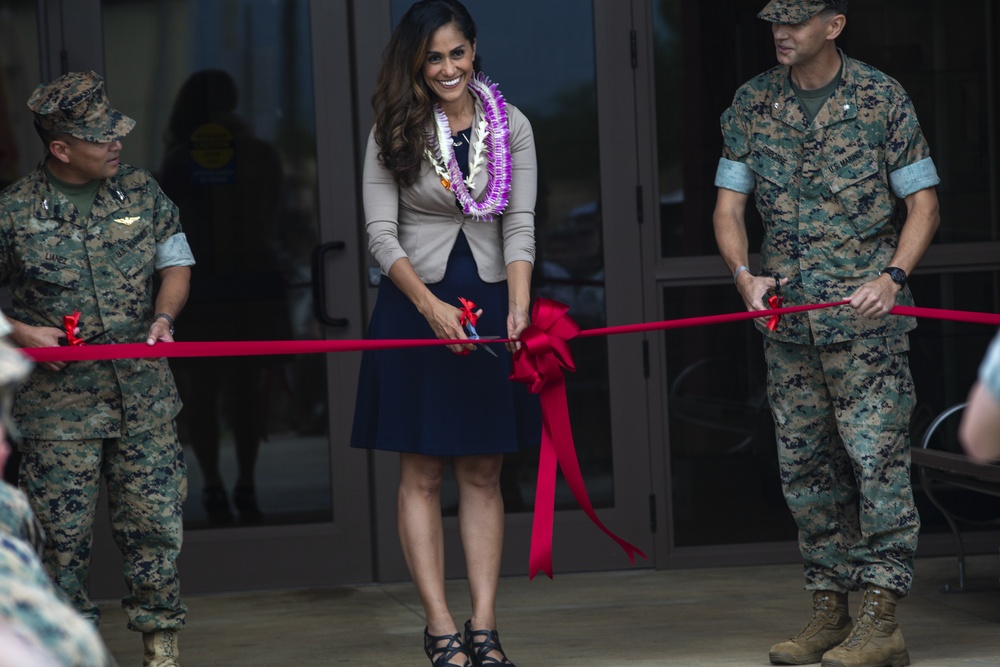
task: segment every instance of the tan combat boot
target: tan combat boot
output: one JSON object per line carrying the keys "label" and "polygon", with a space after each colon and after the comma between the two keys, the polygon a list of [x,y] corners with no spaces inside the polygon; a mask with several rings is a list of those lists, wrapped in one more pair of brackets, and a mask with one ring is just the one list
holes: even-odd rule
{"label": "tan combat boot", "polygon": [[841,643],[850,635],[852,624],[847,604],[847,593],[820,590],[813,593],[813,615],[805,627],[794,637],[771,647],[769,655],[771,664],[782,665],[801,665],[818,663],[827,651]]}
{"label": "tan combat boot", "polygon": [[143,633],[144,653],[142,667],[179,667],[179,654],[177,634],[176,630],[160,630],[149,633]]}
{"label": "tan combat boot", "polygon": [[896,621],[895,612],[897,594],[879,587],[869,586],[865,591],[863,600],[859,609],[857,622],[850,636],[842,643],[824,654],[821,667],[905,667],[911,664],[901,631]]}

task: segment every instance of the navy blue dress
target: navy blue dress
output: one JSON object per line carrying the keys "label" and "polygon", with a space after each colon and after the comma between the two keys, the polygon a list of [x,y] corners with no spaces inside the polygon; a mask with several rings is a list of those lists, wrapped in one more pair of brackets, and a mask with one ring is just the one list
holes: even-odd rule
{"label": "navy blue dress", "polygon": [[[467,355],[456,355],[444,347],[366,351],[362,357],[351,443],[352,447],[445,456],[509,453],[540,444],[541,418],[538,397],[527,391],[526,384],[509,380],[512,367],[511,356],[502,344],[491,344],[497,358],[479,348]],[[507,282],[487,283],[480,279],[474,257],[463,232],[452,249],[443,280],[426,286],[441,300],[460,308],[459,296],[473,301],[483,312],[476,327],[480,335],[506,337],[508,295]],[[382,276],[368,334],[371,339],[424,339],[436,337],[427,321],[388,277]],[[455,150],[461,166],[468,162],[467,145]]]}

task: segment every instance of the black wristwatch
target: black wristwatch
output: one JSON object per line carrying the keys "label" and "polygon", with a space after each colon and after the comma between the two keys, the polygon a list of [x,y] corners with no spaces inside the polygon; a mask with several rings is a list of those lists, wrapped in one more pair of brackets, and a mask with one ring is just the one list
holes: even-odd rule
{"label": "black wristwatch", "polygon": [[882,272],[888,274],[892,281],[899,285],[900,287],[904,287],[907,282],[907,275],[905,271],[897,267],[888,267]]}
{"label": "black wristwatch", "polygon": [[175,331],[174,322],[173,317],[167,313],[160,312],[162,313],[158,313],[154,316],[154,320],[162,318],[168,322],[170,335],[173,336]]}

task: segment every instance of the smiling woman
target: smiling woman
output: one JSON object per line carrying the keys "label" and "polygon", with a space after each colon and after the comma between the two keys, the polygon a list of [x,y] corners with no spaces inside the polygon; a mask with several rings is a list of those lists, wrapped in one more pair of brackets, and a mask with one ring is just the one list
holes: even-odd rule
{"label": "smiling woman", "polygon": [[458,29],[455,24],[449,24],[436,31],[429,45],[423,72],[424,81],[437,98],[438,103],[445,111],[455,128],[464,128],[471,121],[473,110],[472,100],[467,93],[466,85],[473,75],[473,63],[475,59],[475,38],[470,42]]}
{"label": "smiling woman", "polygon": [[[538,400],[509,379],[516,342],[529,323],[530,287],[534,256],[534,210],[537,181],[533,135],[527,119],[481,74],[476,74],[476,27],[466,8],[455,0],[424,0],[413,5],[403,17],[388,46],[373,99],[375,119],[364,164],[364,202],[369,248],[388,280],[381,280],[368,335],[374,339],[411,338],[468,339],[464,327],[486,313],[511,342],[484,355],[471,345],[456,344],[434,349],[366,352],[362,359],[351,446],[399,453],[398,527],[403,553],[425,610],[424,650],[433,665],[511,664],[499,643],[495,606],[503,543],[504,506],[499,481],[504,454],[539,444],[541,428]],[[461,532],[473,602],[472,614],[461,634],[445,598],[441,482],[450,463],[458,486]],[[452,425],[454,413],[478,428],[474,439]],[[414,392],[434,400],[414,400]]]}

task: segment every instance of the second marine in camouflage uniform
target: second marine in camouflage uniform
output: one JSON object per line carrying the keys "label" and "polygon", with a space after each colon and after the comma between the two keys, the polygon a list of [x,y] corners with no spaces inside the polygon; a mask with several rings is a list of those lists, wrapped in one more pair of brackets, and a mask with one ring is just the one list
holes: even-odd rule
{"label": "second marine in camouflage uniform", "polygon": [[[115,663],[94,626],[81,616],[67,602],[61,592],[53,586],[39,558],[44,540],[44,535],[25,495],[18,489],[0,479],[0,667],[112,667]],[[8,435],[10,427],[7,412],[17,387],[31,371],[31,364],[26,355],[12,347],[4,337],[11,332],[7,318],[0,313],[0,474],[4,471],[9,451]]]}
{"label": "second marine in camouflage uniform", "polygon": [[[60,667],[110,667],[116,664],[94,626],[81,616],[66,600],[63,592],[53,586],[39,558],[44,536],[24,494],[0,479],[0,667],[20,667],[27,664],[56,665]],[[12,355],[16,352],[2,349],[0,355]]]}
{"label": "second marine in camouflage uniform", "polygon": [[[910,99],[900,85],[887,75],[836,50],[833,39],[845,25],[846,1],[774,0],[759,15],[772,23],[780,65],[742,85],[721,120],[724,148],[715,179],[720,193],[714,219],[719,247],[750,310],[764,309],[763,295],[780,287],[786,306],[851,300],[849,305],[783,316],[774,332],[759,320],[768,368],[768,394],[776,429],[783,492],[797,525],[807,589],[813,591],[817,610],[839,620],[824,642],[800,637],[772,648],[771,661],[777,664],[805,664],[822,660],[824,665],[909,664],[898,632],[892,655],[872,657],[879,650],[856,637],[846,642],[852,629],[846,607],[848,591],[866,591],[855,635],[871,626],[860,622],[877,608],[885,609],[890,636],[896,626],[889,622],[896,599],[909,593],[920,523],[910,483],[909,422],[914,402],[914,389],[906,355],[913,318],[885,316],[894,304],[913,304],[904,276],[919,260],[937,227],[937,204],[932,188],[940,181]],[[742,209],[751,192],[765,225],[759,275],[750,274]],[[910,214],[901,233],[893,214],[903,199]],[[826,651],[843,642],[853,648],[850,657]],[[827,78],[808,80],[818,70]]]}
{"label": "second marine in camouflage uniform", "polygon": [[[64,343],[63,317],[79,311],[79,337],[101,343],[172,342],[173,319],[185,302],[193,260],[179,222],[177,209],[147,171],[119,163],[120,140],[135,124],[108,105],[101,77],[91,73],[70,73],[37,88],[29,103],[49,154],[43,163],[0,195],[0,283],[7,287],[14,304],[9,314],[14,330],[12,336],[22,346]],[[97,622],[99,611],[86,590],[95,513],[101,478],[107,483],[112,532],[124,558],[124,575],[130,592],[122,602],[132,630],[143,633],[147,651],[144,665],[176,665],[175,631],[183,627],[187,611],[181,600],[176,562],[182,542],[181,508],[187,491],[186,471],[174,421],[181,406],[167,361],[163,358],[41,364],[18,392],[14,412],[23,454],[20,481],[46,531],[45,565],[79,612]],[[161,659],[153,654],[163,638],[170,639],[169,655]],[[154,297],[154,274],[162,279]]]}

